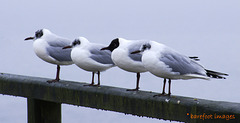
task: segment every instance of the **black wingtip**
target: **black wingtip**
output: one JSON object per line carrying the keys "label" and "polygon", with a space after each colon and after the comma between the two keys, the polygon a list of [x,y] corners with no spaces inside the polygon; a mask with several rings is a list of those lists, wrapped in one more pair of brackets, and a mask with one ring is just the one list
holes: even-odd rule
{"label": "black wingtip", "polygon": [[230,76],[228,74],[214,71],[205,69],[207,73],[206,73],[208,77],[219,79],[226,79],[226,78],[222,76]]}

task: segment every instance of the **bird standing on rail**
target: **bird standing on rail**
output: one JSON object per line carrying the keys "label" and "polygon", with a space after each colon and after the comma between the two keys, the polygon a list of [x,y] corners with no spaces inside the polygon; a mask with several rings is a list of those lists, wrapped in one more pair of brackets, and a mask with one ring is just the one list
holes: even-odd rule
{"label": "bird standing on rail", "polygon": [[141,46],[141,45],[147,41],[143,40],[128,40],[121,38],[117,38],[113,40],[112,41],[109,46],[101,49],[102,50],[110,50],[112,53],[111,57],[114,63],[120,68],[124,70],[129,72],[133,72],[137,74],[136,88],[134,89],[127,89],[127,91],[138,91],[139,89],[139,87],[140,73],[145,72],[147,71],[143,65],[141,61],[142,55],[140,54],[131,54],[132,51],[138,50]]}
{"label": "bird standing on rail", "polygon": [[72,48],[71,57],[74,63],[79,67],[87,71],[93,72],[92,73],[92,83],[89,85],[93,86],[94,84],[94,73],[97,73],[98,75],[98,82],[97,86],[101,85],[100,84],[100,72],[104,71],[114,66],[115,66],[111,58],[111,52],[109,51],[105,51],[99,50],[105,46],[101,44],[98,44],[89,42],[86,38],[82,37],[79,37],[72,42],[72,45],[63,47],[63,49],[65,49]]}
{"label": "bird standing on rail", "polygon": [[47,82],[51,83],[52,82],[58,82],[60,79],[59,75],[60,73],[60,65],[69,65],[73,64],[73,62],[70,55],[71,53],[71,49],[66,49],[64,50],[61,48],[72,43],[71,42],[71,41],[65,38],[63,38],[54,34],[47,29],[41,29],[37,31],[36,31],[34,37],[29,37],[24,40],[33,40],[33,47],[34,51],[38,57],[47,62],[52,64],[56,64],[57,65],[57,69],[56,78],[53,80],[48,80]]}
{"label": "bird standing on rail", "polygon": [[181,54],[174,50],[164,45],[154,41],[150,41],[142,45],[140,49],[132,52],[131,54],[135,54],[140,53],[144,56],[142,56],[142,61],[144,65],[145,68],[151,73],[159,77],[160,77],[164,78],[163,89],[162,94],[159,95],[164,95],[165,93],[165,87],[166,79],[168,79],[169,85],[168,95],[172,94],[171,93],[171,80],[174,79],[193,79],[197,78],[201,79],[205,79],[207,80],[211,78],[225,79],[226,78],[222,76],[227,76],[228,74],[213,71],[205,69],[205,68],[198,63],[192,59],[186,56]]}

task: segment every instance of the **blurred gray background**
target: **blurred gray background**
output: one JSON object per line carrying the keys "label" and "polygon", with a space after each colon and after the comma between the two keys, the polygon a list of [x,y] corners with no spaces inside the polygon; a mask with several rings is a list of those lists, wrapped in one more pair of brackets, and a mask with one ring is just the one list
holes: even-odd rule
{"label": "blurred gray background", "polygon": [[[240,69],[239,62],[240,64],[240,1],[236,0],[227,1],[225,0],[200,0],[196,1],[188,0],[175,0],[171,1],[155,0],[142,1],[136,0],[123,0],[119,1],[105,0],[90,0],[86,1],[76,0],[61,1],[57,0],[43,0],[39,1],[29,0],[2,0],[0,3],[0,62],[0,72],[40,77],[55,78],[56,66],[43,61],[36,56],[33,50],[31,41],[23,41],[27,36],[33,36],[36,30],[46,28],[56,34],[73,40],[77,37],[84,36],[92,42],[108,45],[115,37],[122,37],[128,39],[147,39],[154,40],[167,45],[184,54],[190,56],[197,56],[201,59],[200,63],[204,66],[209,69],[228,73],[230,76],[225,80],[219,80],[213,79],[209,81],[203,80],[176,80],[172,82],[172,94],[176,95],[214,100],[236,102],[240,102],[240,85],[239,81]],[[64,104],[62,110],[62,117],[63,123],[69,122],[74,123],[84,122],[87,123],[97,122],[112,123],[112,122],[119,123],[134,122],[143,123],[159,123],[158,119],[145,118],[107,111],[103,111],[89,108],[79,107]],[[18,97],[0,95],[0,119],[2,123],[22,122],[27,122],[27,108],[26,99]],[[135,88],[135,74],[127,72],[115,67],[102,73],[101,80],[101,84],[111,86],[127,88]],[[90,83],[91,79],[91,73],[82,70],[74,65],[62,67],[60,78],[66,80],[70,80]],[[154,76],[149,73],[145,73],[141,75],[140,85],[140,89],[147,91],[161,92],[163,79]],[[161,122],[171,122],[165,121],[161,120]]]}

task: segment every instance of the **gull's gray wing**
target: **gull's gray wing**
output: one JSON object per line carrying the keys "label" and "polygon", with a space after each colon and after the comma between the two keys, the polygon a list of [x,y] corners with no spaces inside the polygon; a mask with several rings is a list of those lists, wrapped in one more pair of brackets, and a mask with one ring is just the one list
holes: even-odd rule
{"label": "gull's gray wing", "polygon": [[104,47],[104,46],[96,44],[97,45],[91,45],[93,46],[89,48],[91,49],[89,49],[91,54],[90,58],[91,58],[96,61],[103,64],[110,64],[114,65],[114,64],[111,58],[111,51],[107,50],[102,50],[100,49]]}
{"label": "gull's gray wing", "polygon": [[205,71],[203,67],[199,64],[193,60],[192,60],[188,57],[180,54],[174,51],[169,50],[168,52],[167,50],[161,53],[162,54],[160,58],[158,59],[161,61],[165,63],[168,67],[172,69],[173,72],[177,72],[181,75],[188,74],[193,74],[204,75],[203,72],[204,71]]}
{"label": "gull's gray wing", "polygon": [[48,41],[49,46],[46,49],[49,55],[55,59],[59,61],[72,61],[71,56],[71,50],[73,49],[61,49],[64,47],[70,45],[71,41],[70,43],[70,40],[60,38],[56,38],[58,39]]}
{"label": "gull's gray wing", "polygon": [[72,42],[69,40],[64,38],[58,37],[56,37],[56,38],[48,40],[47,42],[50,46],[55,47],[64,47],[70,45]]}
{"label": "gull's gray wing", "polygon": [[129,51],[128,52],[129,55],[128,55],[132,60],[141,62],[142,60],[141,61],[142,57],[142,54],[136,53],[138,54],[130,54],[135,51],[140,50],[141,46],[148,41],[144,41],[140,40],[138,41],[134,41],[134,43],[132,43],[132,44],[128,46]]}

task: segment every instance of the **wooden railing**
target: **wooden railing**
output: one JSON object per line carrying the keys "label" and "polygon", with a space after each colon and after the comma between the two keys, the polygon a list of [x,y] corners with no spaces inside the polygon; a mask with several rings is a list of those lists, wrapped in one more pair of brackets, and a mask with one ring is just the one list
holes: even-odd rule
{"label": "wooden railing", "polygon": [[120,112],[139,116],[143,116],[167,120],[190,122],[240,122],[240,103],[236,103],[198,99],[188,97],[174,96],[166,96],[152,97],[158,93],[142,91],[127,91],[123,88],[104,86],[97,87],[89,86],[84,86],[86,83],[68,81],[62,81],[55,83],[47,83],[47,78],[32,77],[12,74],[0,73],[0,93],[3,94],[26,97],[28,102],[28,123],[61,123],[61,105],[62,103],[93,108],[106,110]]}

